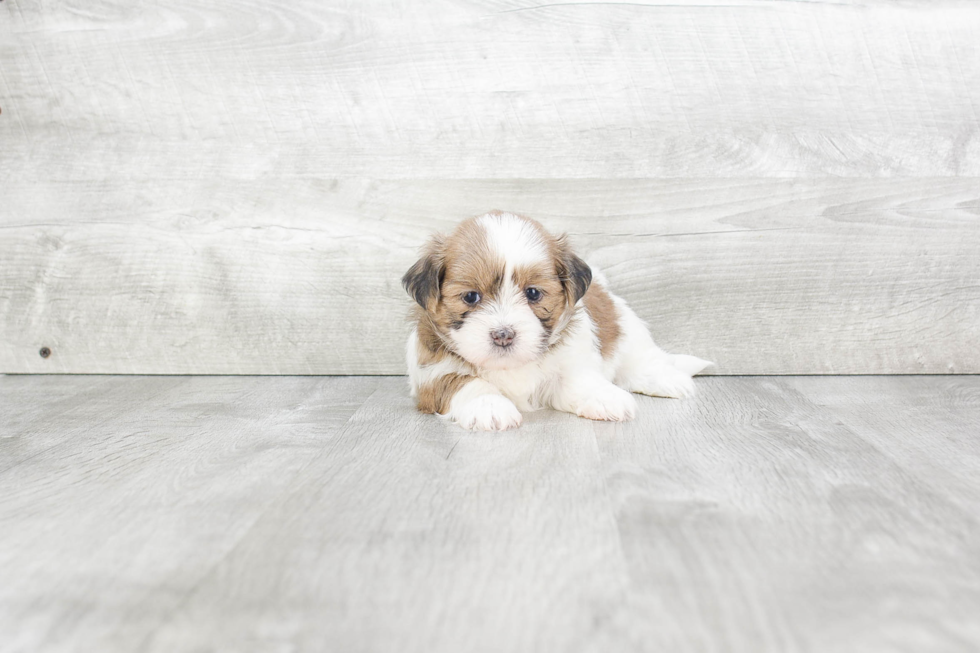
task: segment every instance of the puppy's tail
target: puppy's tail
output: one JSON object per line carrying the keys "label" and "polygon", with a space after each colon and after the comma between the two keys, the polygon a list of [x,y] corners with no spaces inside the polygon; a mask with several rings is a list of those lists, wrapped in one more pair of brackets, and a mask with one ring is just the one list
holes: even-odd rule
{"label": "puppy's tail", "polygon": [[689,355],[677,354],[670,355],[672,365],[680,371],[692,376],[697,375],[709,367],[713,367],[715,363]]}

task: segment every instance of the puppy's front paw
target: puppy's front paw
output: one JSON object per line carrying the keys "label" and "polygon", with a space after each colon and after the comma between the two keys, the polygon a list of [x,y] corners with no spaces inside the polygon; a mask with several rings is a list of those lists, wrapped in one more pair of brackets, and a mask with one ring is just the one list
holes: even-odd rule
{"label": "puppy's front paw", "polygon": [[682,399],[694,396],[696,391],[695,384],[690,375],[669,365],[660,365],[645,374],[631,380],[629,386],[631,391],[651,396]]}
{"label": "puppy's front paw", "polygon": [[610,383],[607,383],[597,387],[585,398],[575,404],[575,413],[579,416],[594,420],[613,421],[621,421],[632,419],[636,412],[636,400],[630,393]]}
{"label": "puppy's front paw", "polygon": [[484,394],[471,399],[454,411],[453,418],[458,424],[464,428],[476,430],[504,430],[520,426],[522,422],[522,415],[514,404],[507,398],[497,394]]}

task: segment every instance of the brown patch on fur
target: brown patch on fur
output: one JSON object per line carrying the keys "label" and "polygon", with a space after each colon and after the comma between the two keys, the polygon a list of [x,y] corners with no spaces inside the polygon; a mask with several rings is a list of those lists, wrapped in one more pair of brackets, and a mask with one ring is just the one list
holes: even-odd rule
{"label": "brown patch on fur", "polygon": [[536,288],[543,293],[540,300],[536,302],[528,302],[531,309],[541,322],[549,337],[567,309],[571,310],[563,285],[554,262],[549,263],[515,268],[513,281],[517,287],[524,291],[530,287]]}
{"label": "brown patch on fur", "polygon": [[[421,412],[445,414],[448,410],[452,397],[468,381],[476,377],[454,373],[450,373],[417,388],[417,406]],[[421,307],[416,307],[417,329],[417,360],[420,368],[435,364],[448,358],[459,358],[446,348],[428,314]]]}
{"label": "brown patch on fur", "polygon": [[419,307],[415,307],[415,319],[417,326],[417,359],[420,366],[427,366],[441,361],[451,355],[446,349],[428,314]]}
{"label": "brown patch on fur", "polygon": [[449,411],[451,401],[456,392],[475,377],[450,373],[420,387],[417,393],[418,407],[421,412],[445,414]]}
{"label": "brown patch on fur", "polygon": [[[467,315],[480,307],[467,305],[462,298],[469,291],[479,292],[483,298],[481,304],[496,297],[504,280],[505,261],[493,253],[485,229],[477,223],[482,215],[462,221],[449,236],[434,235],[423,250],[423,255],[404,276],[402,284],[417,303],[413,317],[417,327],[419,365],[426,366],[456,355],[446,343],[447,336],[455,329],[461,328]],[[539,234],[548,254],[547,262],[515,270],[514,281],[521,291],[532,285],[544,293],[540,301],[529,304],[550,337],[555,329],[567,322],[568,312],[574,312],[576,303],[586,291],[591,280],[591,272],[581,259],[572,253],[564,236],[554,237],[538,222],[524,216],[517,216],[531,225]],[[488,215],[502,215],[502,211],[491,211]]]}
{"label": "brown patch on fur", "polygon": [[[540,319],[550,338],[553,331],[561,322],[566,313],[575,311],[575,304],[583,295],[591,282],[591,271],[585,263],[571,251],[566,235],[555,236],[548,232],[540,222],[523,215],[510,213],[530,224],[538,234],[547,251],[548,262],[514,269],[514,282],[522,291],[533,285],[544,293],[539,302],[529,304],[535,314]],[[505,213],[495,209],[488,214],[500,216]]]}
{"label": "brown patch on fur", "polygon": [[619,316],[614,303],[605,289],[598,285],[591,285],[584,297],[583,303],[589,315],[596,326],[600,348],[600,352],[603,358],[609,358],[614,352],[620,336]]}
{"label": "brown patch on fur", "polygon": [[478,291],[484,301],[494,298],[499,290],[504,262],[492,253],[484,231],[477,223],[477,218],[471,218],[461,223],[451,235],[442,241],[441,257],[444,263],[443,282],[439,289],[439,296],[437,304],[427,308],[435,329],[447,334],[450,329],[461,327],[466,314],[476,308],[465,303],[462,298],[469,291]]}

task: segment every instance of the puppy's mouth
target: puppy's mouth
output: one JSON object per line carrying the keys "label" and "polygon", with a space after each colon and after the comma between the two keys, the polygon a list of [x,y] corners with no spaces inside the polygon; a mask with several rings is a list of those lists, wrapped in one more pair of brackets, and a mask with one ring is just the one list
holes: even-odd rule
{"label": "puppy's mouth", "polygon": [[479,366],[485,369],[494,370],[503,370],[514,369],[526,365],[531,360],[515,356],[506,351],[495,351],[491,356],[486,358]]}
{"label": "puppy's mouth", "polygon": [[489,344],[489,355],[485,357],[479,366],[486,369],[499,370],[505,370],[519,368],[536,360],[547,348],[547,343],[543,342],[533,349],[529,349],[519,336],[515,335],[509,342],[503,343],[495,342],[492,338]]}

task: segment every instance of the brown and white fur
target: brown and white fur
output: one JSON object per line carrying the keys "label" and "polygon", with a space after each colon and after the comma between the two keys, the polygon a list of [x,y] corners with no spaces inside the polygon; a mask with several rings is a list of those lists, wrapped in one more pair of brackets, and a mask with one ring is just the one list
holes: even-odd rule
{"label": "brown and white fur", "polygon": [[549,407],[597,420],[627,420],[637,412],[633,392],[655,396],[680,398],[694,395],[693,376],[712,363],[691,356],[667,354],[656,346],[647,328],[623,300],[607,291],[605,280],[570,250],[566,237],[553,237],[535,220],[497,211],[462,222],[448,237],[434,236],[421,257],[403,277],[403,285],[418,303],[415,313],[416,326],[408,339],[407,358],[411,390],[421,412],[442,414],[467,429],[502,430],[521,425],[523,412]]}

